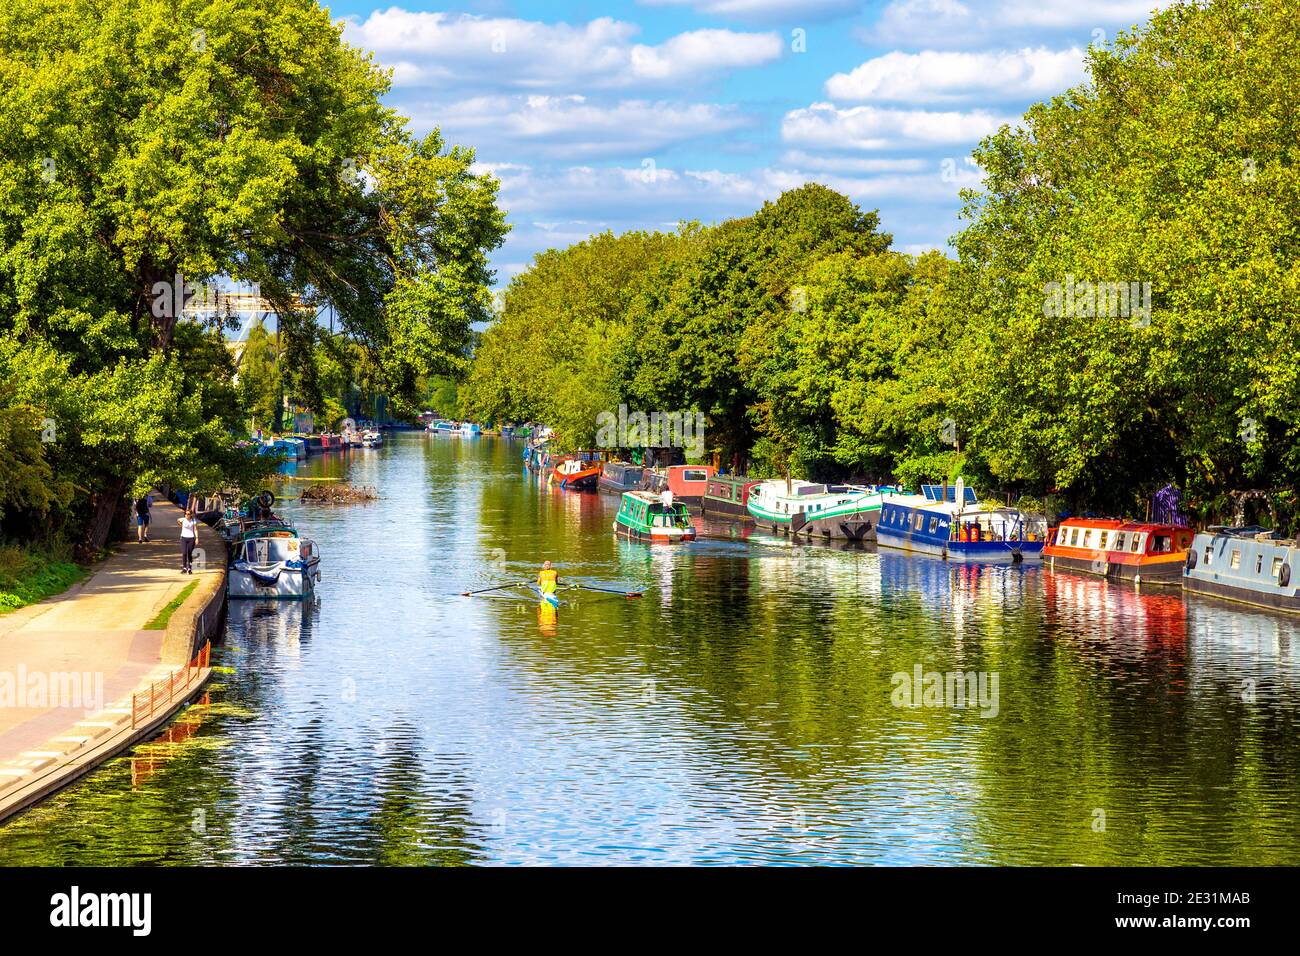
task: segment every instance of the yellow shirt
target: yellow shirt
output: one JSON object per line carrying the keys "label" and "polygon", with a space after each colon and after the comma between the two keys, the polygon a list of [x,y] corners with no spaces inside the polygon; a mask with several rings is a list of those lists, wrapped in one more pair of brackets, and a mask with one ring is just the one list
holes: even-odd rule
{"label": "yellow shirt", "polygon": [[543,569],[538,576],[538,585],[540,590],[545,593],[555,592],[558,581],[558,572],[553,569]]}

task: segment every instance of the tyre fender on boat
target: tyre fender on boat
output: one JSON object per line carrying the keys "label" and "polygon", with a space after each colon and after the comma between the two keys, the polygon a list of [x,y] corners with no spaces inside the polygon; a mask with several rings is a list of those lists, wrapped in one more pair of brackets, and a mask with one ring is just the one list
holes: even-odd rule
{"label": "tyre fender on boat", "polygon": [[1186,560],[1186,568],[1190,571],[1196,567],[1198,559],[1197,553],[1194,548],[1189,550]]}
{"label": "tyre fender on boat", "polygon": [[1291,570],[1289,563],[1284,562],[1278,572],[1278,585],[1281,587],[1286,587],[1290,584]]}

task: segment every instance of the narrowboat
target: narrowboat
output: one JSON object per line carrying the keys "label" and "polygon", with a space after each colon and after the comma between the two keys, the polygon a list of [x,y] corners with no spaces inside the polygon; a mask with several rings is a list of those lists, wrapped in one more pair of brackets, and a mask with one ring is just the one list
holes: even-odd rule
{"label": "narrowboat", "polygon": [[697,534],[689,512],[684,504],[675,501],[672,505],[665,506],[655,494],[643,491],[630,491],[623,494],[613,527],[614,532],[634,540],[669,543],[695,540]]}
{"label": "narrowboat", "polygon": [[227,595],[233,599],[299,599],[311,596],[320,577],[318,549],[313,541],[300,537],[291,523],[277,520],[255,521],[232,536],[227,578]]}
{"label": "narrowboat", "polygon": [[690,507],[700,507],[709,479],[716,474],[716,468],[709,465],[694,465],[685,464],[669,466],[665,473],[667,488],[672,491],[674,498]]}
{"label": "narrowboat", "polygon": [[1052,570],[1062,569],[1086,572],[1109,578],[1156,585],[1179,587],[1194,535],[1193,529],[1183,525],[1094,518],[1069,518],[1059,524],[1051,543],[1043,550]]}
{"label": "narrowboat", "polygon": [[958,481],[955,486],[923,485],[921,495],[887,493],[882,503],[876,532],[878,545],[940,556],[947,560],[980,562],[1008,562],[1037,561],[1041,559],[1047,536],[1047,519],[1014,508],[979,502],[973,490]]}
{"label": "narrowboat", "polygon": [[1186,591],[1269,609],[1300,613],[1300,578],[1294,574],[1300,557],[1300,541],[1280,538],[1274,531],[1260,527],[1214,527],[1196,535],[1187,554],[1182,585]]}
{"label": "narrowboat", "polygon": [[643,466],[623,461],[610,461],[603,464],[598,482],[599,490],[620,493],[637,489],[643,477],[644,471]]}
{"label": "narrowboat", "polygon": [[580,452],[575,454],[560,456],[553,460],[553,466],[549,474],[549,482],[567,490],[595,490],[600,476],[602,464],[600,457],[604,453],[596,452]]}
{"label": "narrowboat", "polygon": [[746,521],[754,520],[748,509],[748,501],[751,491],[761,483],[743,476],[731,475],[715,475],[709,478],[701,504],[702,511],[711,518],[716,517],[733,520]]}
{"label": "narrowboat", "polygon": [[772,479],[756,483],[749,491],[747,502],[748,511],[760,528],[769,528],[774,532],[792,533],[854,541],[870,541],[874,539],[884,493],[877,488],[851,485],[830,485],[799,480]]}

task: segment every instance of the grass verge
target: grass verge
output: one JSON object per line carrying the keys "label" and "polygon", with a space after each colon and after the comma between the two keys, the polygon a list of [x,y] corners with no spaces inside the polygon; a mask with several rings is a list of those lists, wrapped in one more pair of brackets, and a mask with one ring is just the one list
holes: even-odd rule
{"label": "grass verge", "polygon": [[164,630],[167,626],[171,616],[184,602],[197,587],[198,581],[193,581],[185,586],[179,594],[163,608],[155,618],[145,625],[145,630]]}
{"label": "grass verge", "polygon": [[87,576],[90,570],[56,554],[30,550],[13,545],[0,545],[0,614],[5,614],[61,593]]}

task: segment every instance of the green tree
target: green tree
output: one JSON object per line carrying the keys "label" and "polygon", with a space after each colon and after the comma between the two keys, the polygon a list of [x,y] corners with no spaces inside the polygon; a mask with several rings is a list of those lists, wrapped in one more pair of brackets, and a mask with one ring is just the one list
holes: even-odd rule
{"label": "green tree", "polygon": [[[1182,482],[1199,500],[1213,499],[1225,489],[1256,483],[1293,484],[1300,475],[1300,374],[1293,359],[1300,285],[1297,257],[1300,195],[1296,180],[1296,63],[1300,36],[1286,0],[1213,0],[1172,6],[1110,47],[1090,50],[1088,82],[1028,111],[1021,126],[992,135],[976,153],[987,177],[984,191],[966,195],[967,225],[956,245],[972,276],[970,308],[973,365],[963,398],[973,443],[996,476],[1065,488],[1075,499],[1131,509],[1134,493],[1148,493],[1167,480]],[[1097,304],[1096,283],[1150,283],[1150,316]],[[1077,291],[1061,315],[1059,291]]]}
{"label": "green tree", "polygon": [[[242,466],[224,426],[235,415],[214,415],[180,354],[202,343],[176,335],[182,304],[199,283],[229,279],[256,285],[277,311],[294,393],[316,393],[310,349],[320,336],[313,310],[327,303],[335,306],[346,331],[370,357],[371,370],[397,404],[411,399],[419,376],[463,368],[472,322],[487,319],[490,300],[487,255],[506,234],[495,180],[472,173],[473,152],[444,142],[438,131],[417,139],[382,101],[390,80],[367,55],[341,42],[341,26],[311,0],[13,0],[0,13],[0,157],[0,338],[52,353],[63,395],[43,396],[62,408],[59,449],[50,460],[82,489],[87,545],[101,547],[125,493],[142,481],[165,478],[180,484],[223,479]],[[27,374],[33,392],[49,392],[48,385]]]}

